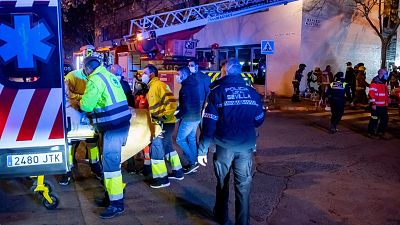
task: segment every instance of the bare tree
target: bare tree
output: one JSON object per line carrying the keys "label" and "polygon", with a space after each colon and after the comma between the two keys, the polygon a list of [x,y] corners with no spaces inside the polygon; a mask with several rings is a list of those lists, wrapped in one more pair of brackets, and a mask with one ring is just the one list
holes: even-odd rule
{"label": "bare tree", "polygon": [[[399,11],[399,0],[349,0],[349,5],[345,5],[343,0],[339,0],[340,3],[335,5],[342,8],[347,7],[351,9],[353,17],[352,20],[361,19],[365,19],[368,23],[375,33],[379,38],[381,42],[381,68],[387,67],[387,55],[388,49],[395,35],[400,24]],[[307,12],[313,12],[322,13],[328,4],[328,0],[312,0],[308,5],[308,7],[304,10]]]}

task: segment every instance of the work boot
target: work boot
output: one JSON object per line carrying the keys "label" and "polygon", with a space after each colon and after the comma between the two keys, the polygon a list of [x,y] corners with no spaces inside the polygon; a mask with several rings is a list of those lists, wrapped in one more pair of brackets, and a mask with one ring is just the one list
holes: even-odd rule
{"label": "work boot", "polygon": [[167,177],[163,178],[155,178],[151,180],[150,187],[153,188],[157,189],[166,187],[170,186],[170,183]]}
{"label": "work boot", "polygon": [[100,218],[105,219],[109,219],[119,215],[123,213],[124,211],[124,207],[116,207],[111,205],[107,207],[105,211],[104,211],[100,214]]}
{"label": "work boot", "polygon": [[188,167],[183,168],[183,172],[186,176],[188,174],[197,172],[198,167],[199,169],[199,165],[197,162],[192,165],[186,166]]}
{"label": "work boot", "polygon": [[172,173],[167,175],[169,176],[168,177],[169,179],[182,180],[184,179],[184,177],[182,169],[178,169],[180,170],[172,170]]}
{"label": "work boot", "polygon": [[100,218],[105,219],[107,219],[112,218],[121,214],[124,212],[124,199],[119,199],[121,200],[111,201],[109,206],[100,214]]}
{"label": "work boot", "polygon": [[62,175],[61,179],[59,180],[59,184],[63,186],[66,186],[70,184],[72,180],[72,172],[70,171],[68,172],[67,173]]}

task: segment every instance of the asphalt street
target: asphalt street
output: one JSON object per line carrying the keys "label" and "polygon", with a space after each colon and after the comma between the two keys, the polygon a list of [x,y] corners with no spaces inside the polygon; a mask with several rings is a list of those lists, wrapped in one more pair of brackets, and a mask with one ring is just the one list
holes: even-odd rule
{"label": "asphalt street", "polygon": [[[400,160],[399,117],[393,108],[389,127],[390,140],[379,140],[371,139],[366,136],[366,125],[370,116],[363,110],[348,110],[336,134],[329,134],[329,114],[320,109],[313,108],[312,104],[305,102],[293,103],[285,99],[277,102],[278,107],[268,113],[266,121],[260,129],[254,163],[254,175],[251,197],[251,224],[288,225],[329,224],[390,225],[400,224]],[[141,175],[123,173],[126,182],[125,201],[126,209],[124,215],[108,220],[102,220],[97,216],[103,209],[94,205],[94,198],[103,191],[98,181],[90,173],[89,167],[82,158],[74,169],[75,181],[68,186],[64,187],[57,184],[55,175],[46,178],[54,183],[54,191],[61,199],[59,207],[54,210],[47,210],[40,203],[41,197],[33,194],[29,191],[32,181],[25,178],[5,179],[0,182],[0,225],[79,224],[141,224],[145,225],[166,224],[215,224],[212,215],[215,193],[215,180],[212,164],[212,154],[209,153],[209,166],[200,168],[197,173],[185,176],[184,181],[171,181],[171,186],[164,189],[151,189]],[[234,190],[231,184],[230,199],[230,224],[234,224]]]}

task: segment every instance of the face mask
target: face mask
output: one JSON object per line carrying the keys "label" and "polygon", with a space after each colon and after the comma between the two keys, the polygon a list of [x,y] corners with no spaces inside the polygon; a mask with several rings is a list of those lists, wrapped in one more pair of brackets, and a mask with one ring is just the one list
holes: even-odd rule
{"label": "face mask", "polygon": [[196,67],[189,67],[191,73],[195,73],[196,71]]}
{"label": "face mask", "polygon": [[176,80],[178,83],[182,83],[182,80],[180,76],[176,76]]}
{"label": "face mask", "polygon": [[149,84],[147,83],[151,80],[150,79],[149,75],[145,74],[143,74],[142,77],[142,82],[146,84]]}

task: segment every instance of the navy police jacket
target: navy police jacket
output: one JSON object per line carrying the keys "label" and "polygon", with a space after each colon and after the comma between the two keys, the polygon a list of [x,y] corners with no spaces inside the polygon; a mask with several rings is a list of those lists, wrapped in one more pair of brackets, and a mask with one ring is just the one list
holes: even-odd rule
{"label": "navy police jacket", "polygon": [[220,78],[219,85],[212,89],[208,98],[208,103],[203,118],[203,127],[200,139],[198,155],[202,156],[206,155],[211,141],[214,141],[216,145],[238,151],[245,151],[254,148],[256,143],[256,133],[255,128],[261,125],[265,119],[265,114],[260,96],[253,87],[247,86],[240,74],[238,75],[230,75]]}

